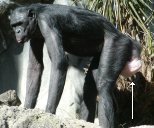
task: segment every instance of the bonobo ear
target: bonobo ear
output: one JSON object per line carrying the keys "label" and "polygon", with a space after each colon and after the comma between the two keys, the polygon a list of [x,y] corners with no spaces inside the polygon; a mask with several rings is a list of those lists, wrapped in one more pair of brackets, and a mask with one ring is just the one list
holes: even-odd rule
{"label": "bonobo ear", "polygon": [[33,11],[35,10],[29,9],[28,11],[28,15],[26,16],[33,18],[37,17],[36,16],[35,12]]}
{"label": "bonobo ear", "polygon": [[14,11],[10,10],[10,14],[9,13],[8,18],[10,21],[10,16],[11,14],[12,16],[12,12]]}
{"label": "bonobo ear", "polygon": [[10,19],[10,14],[8,17],[9,21]]}

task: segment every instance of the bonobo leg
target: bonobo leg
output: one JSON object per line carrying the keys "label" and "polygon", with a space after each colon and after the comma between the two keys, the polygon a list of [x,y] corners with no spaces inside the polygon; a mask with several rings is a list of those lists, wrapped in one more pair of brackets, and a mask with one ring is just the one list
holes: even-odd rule
{"label": "bonobo leg", "polygon": [[26,91],[26,95],[25,100],[24,107],[29,108],[34,108],[36,104],[36,102],[38,95],[40,87],[41,82],[41,78],[43,69],[43,41],[37,40],[39,41],[32,39],[30,43],[29,58],[29,62],[27,76]]}
{"label": "bonobo leg", "polygon": [[94,78],[95,80],[95,75],[97,71],[99,59],[98,57],[94,57],[91,63],[86,76],[85,81],[84,87],[83,90],[83,100],[81,104],[80,118],[90,122],[94,122],[95,117],[96,105],[96,101],[97,91],[95,82]]}
{"label": "bonobo leg", "polygon": [[108,38],[111,36],[107,36],[109,37],[105,40],[104,45],[100,58],[100,60],[98,68],[96,84],[99,98],[98,103],[98,113],[99,123],[102,128],[113,128],[114,126],[114,110],[113,105],[112,92],[116,81],[121,71],[124,67],[131,56],[131,52],[132,46],[131,41],[125,37],[119,36],[120,37]]}

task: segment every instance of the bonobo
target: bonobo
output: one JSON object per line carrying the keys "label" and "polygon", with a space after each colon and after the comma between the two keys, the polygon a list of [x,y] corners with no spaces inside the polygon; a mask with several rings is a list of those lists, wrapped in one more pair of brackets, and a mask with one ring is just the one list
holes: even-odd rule
{"label": "bonobo", "polygon": [[67,53],[73,54],[77,56],[88,57],[86,56],[91,56],[95,59],[99,57],[97,72],[92,72],[94,76],[99,99],[98,111],[99,121],[100,125],[104,128],[109,128],[114,127],[114,113],[113,102],[111,92],[119,75],[122,74],[125,76],[130,76],[138,71],[141,66],[140,56],[141,48],[139,43],[123,34],[116,29],[112,24],[101,15],[94,12],[88,10],[75,7],[71,7],[62,5],[34,4],[28,6],[20,7],[16,9],[11,13],[10,18],[10,23],[15,33],[16,39],[18,43],[23,43],[30,40],[30,53],[28,71],[27,79],[26,92],[25,107],[34,109],[40,86],[41,78],[43,67],[43,55],[42,51],[44,41],[46,45],[51,62],[52,62],[51,67],[52,66],[50,79],[49,92],[46,110],[48,112],[55,113],[56,109],[62,93],[65,81],[68,63]]}

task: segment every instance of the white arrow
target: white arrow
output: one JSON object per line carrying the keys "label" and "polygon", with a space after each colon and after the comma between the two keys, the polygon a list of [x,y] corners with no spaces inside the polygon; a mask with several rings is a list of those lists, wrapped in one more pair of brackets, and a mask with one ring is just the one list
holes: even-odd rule
{"label": "white arrow", "polygon": [[136,85],[132,82],[130,85],[132,86],[132,120],[133,118],[133,86]]}

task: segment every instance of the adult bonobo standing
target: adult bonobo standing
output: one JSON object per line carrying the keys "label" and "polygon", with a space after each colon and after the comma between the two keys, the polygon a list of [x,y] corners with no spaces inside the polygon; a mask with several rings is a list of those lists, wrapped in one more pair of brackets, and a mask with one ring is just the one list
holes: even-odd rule
{"label": "adult bonobo standing", "polygon": [[43,57],[42,53],[43,45],[44,40],[47,47],[49,56],[52,62],[52,66],[49,89],[49,93],[46,110],[48,112],[55,113],[57,106],[61,96],[66,75],[68,63],[66,52],[73,54],[77,56],[93,56],[94,60],[99,57],[97,73],[92,71],[94,76],[97,89],[99,97],[99,102],[98,109],[100,125],[105,128],[109,128],[114,127],[114,116],[113,103],[111,95],[112,88],[113,88],[118,77],[121,72],[125,75],[131,75],[135,73],[139,69],[141,65],[140,58],[140,46],[137,42],[130,38],[124,35],[120,32],[108,21],[101,15],[88,10],[83,9],[75,7],[71,7],[62,5],[52,5],[34,4],[29,6],[24,7],[20,7],[14,10],[10,16],[10,23],[15,33],[16,38],[18,43],[23,43],[30,40],[31,44],[29,65],[28,69],[27,84],[27,89],[25,103],[25,107],[30,108],[35,107],[36,99],[38,95],[43,67]]}

